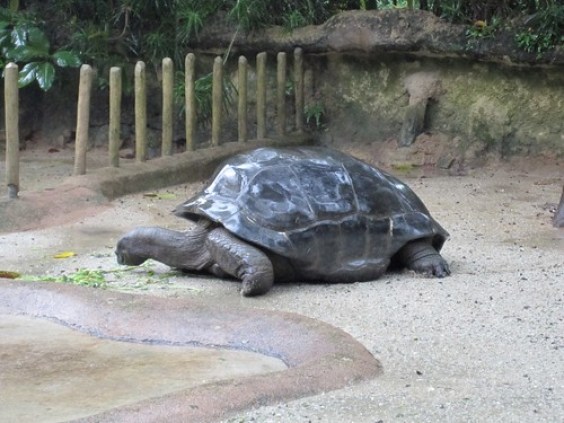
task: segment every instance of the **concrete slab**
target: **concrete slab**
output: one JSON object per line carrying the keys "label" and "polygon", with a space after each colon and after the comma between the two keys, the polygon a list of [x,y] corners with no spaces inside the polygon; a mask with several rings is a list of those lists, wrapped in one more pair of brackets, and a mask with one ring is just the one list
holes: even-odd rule
{"label": "concrete slab", "polygon": [[246,377],[185,389],[111,409],[79,421],[113,421],[128,422],[151,421],[180,421],[203,422],[214,421],[229,412],[333,390],[376,377],[381,373],[380,363],[360,344],[344,332],[324,323],[294,314],[245,309],[225,306],[200,298],[196,301],[187,299],[178,300],[126,294],[67,285],[0,280],[0,315],[25,316],[50,320],[87,334],[105,339],[152,345],[187,345],[249,351],[281,359],[289,368],[276,373]]}
{"label": "concrete slab", "polygon": [[173,393],[182,390],[220,381],[228,381],[239,378],[285,370],[287,366],[279,359],[248,351],[188,346],[150,344],[109,340],[88,335],[45,319],[11,315],[0,315],[0,385],[2,389],[2,406],[0,410],[0,422],[31,422],[54,423],[92,416],[114,408]]}

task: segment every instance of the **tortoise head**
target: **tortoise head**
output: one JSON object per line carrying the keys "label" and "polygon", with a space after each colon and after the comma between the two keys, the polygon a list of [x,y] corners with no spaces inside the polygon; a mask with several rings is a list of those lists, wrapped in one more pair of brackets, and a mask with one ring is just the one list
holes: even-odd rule
{"label": "tortoise head", "polygon": [[140,265],[146,261],[149,257],[146,252],[143,252],[144,241],[142,236],[140,236],[137,229],[130,232],[119,240],[115,251],[117,262],[122,265],[126,265],[135,266]]}

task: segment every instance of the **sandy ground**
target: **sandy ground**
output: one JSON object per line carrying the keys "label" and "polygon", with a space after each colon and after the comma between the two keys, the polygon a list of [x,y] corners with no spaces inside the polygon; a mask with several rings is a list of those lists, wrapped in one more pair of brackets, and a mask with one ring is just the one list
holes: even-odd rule
{"label": "sandy ground", "polygon": [[[183,185],[117,199],[96,215],[51,228],[0,235],[0,270],[9,270],[42,277],[72,276],[81,268],[103,272],[109,289],[163,296],[204,296],[216,298],[218,303],[294,312],[327,322],[348,332],[368,348],[383,364],[384,375],[368,383],[283,404],[259,408],[228,417],[223,422],[304,422],[471,422],[564,421],[564,230],[551,227],[551,203],[558,202],[564,178],[564,170],[557,166],[512,166],[504,165],[471,170],[463,176],[402,177],[424,201],[433,215],[452,234],[442,253],[451,266],[452,275],[445,279],[428,279],[409,272],[391,273],[374,282],[331,285],[299,284],[277,285],[266,296],[248,299],[238,296],[238,282],[180,274],[154,262],[135,269],[117,266],[112,249],[122,233],[136,226],[153,224],[182,229],[186,224],[170,215],[169,210],[199,189],[201,184]],[[77,254],[64,260],[53,256],[63,251]]]}

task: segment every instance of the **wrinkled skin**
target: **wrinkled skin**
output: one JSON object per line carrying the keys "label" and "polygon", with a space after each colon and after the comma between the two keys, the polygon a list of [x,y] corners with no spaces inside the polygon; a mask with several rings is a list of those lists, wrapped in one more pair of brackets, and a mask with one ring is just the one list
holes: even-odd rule
{"label": "wrinkled skin", "polygon": [[294,149],[259,149],[232,158],[219,167],[211,183],[199,194],[177,207],[174,214],[197,222],[196,228],[181,233],[162,228],[138,228],[127,234],[118,242],[116,253],[119,264],[137,265],[150,258],[179,269],[210,273],[220,277],[230,276],[242,281],[242,294],[246,296],[266,294],[275,281],[307,281],[335,283],[346,283],[378,279],[390,266],[408,268],[419,273],[440,277],[450,275],[449,267],[439,252],[448,234],[431,216],[419,198],[401,181],[356,159],[333,150],[318,148],[298,148]]}
{"label": "wrinkled skin", "polygon": [[116,250],[116,256],[119,264],[128,265],[139,265],[150,258],[179,269],[213,274],[219,277],[232,276],[242,281],[241,293],[245,296],[251,296],[264,294],[269,290],[274,282],[273,264],[261,250],[248,245],[235,237],[223,228],[204,224],[186,232],[173,231],[165,228],[149,227],[142,227],[134,229],[119,240]]}
{"label": "wrinkled skin", "polygon": [[[186,232],[172,231],[168,229],[155,227],[141,227],[130,232],[119,240],[116,250],[117,263],[124,265],[140,265],[148,259],[153,259],[175,268],[188,271],[207,272],[219,277],[233,277],[242,281],[241,294],[245,296],[255,296],[264,294],[269,291],[275,281],[284,282],[295,280],[308,280],[308,276],[303,274],[286,258],[271,254],[267,254],[237,238],[221,227],[210,229],[200,227]],[[442,278],[450,274],[449,266],[436,249],[426,241],[413,241],[400,250],[393,259],[396,266],[408,268],[420,274]],[[377,279],[386,269],[389,263],[348,281],[349,282]],[[347,279],[326,281],[346,283]]]}

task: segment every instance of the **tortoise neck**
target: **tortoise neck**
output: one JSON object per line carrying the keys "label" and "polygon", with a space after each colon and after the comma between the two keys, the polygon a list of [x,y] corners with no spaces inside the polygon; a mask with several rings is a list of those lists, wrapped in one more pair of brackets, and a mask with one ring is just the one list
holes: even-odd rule
{"label": "tortoise neck", "polygon": [[208,232],[206,228],[197,226],[192,229],[185,231],[178,231],[157,227],[144,227],[133,230],[138,241],[139,254],[155,260],[174,268],[189,270],[201,270],[211,264],[211,258],[205,246],[205,242]]}

